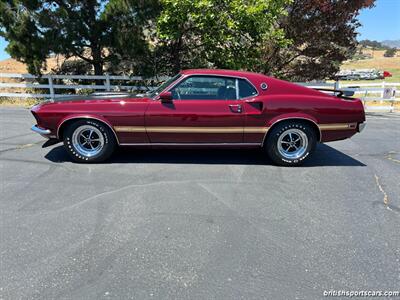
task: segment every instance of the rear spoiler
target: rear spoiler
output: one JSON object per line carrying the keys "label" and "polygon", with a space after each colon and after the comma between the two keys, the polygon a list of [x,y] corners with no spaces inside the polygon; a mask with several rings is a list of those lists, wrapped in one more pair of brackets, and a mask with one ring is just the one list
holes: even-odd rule
{"label": "rear spoiler", "polygon": [[312,88],[315,90],[321,91],[325,91],[330,92],[336,94],[337,97],[352,97],[354,94],[354,90],[347,89],[341,90],[332,89],[320,88]]}

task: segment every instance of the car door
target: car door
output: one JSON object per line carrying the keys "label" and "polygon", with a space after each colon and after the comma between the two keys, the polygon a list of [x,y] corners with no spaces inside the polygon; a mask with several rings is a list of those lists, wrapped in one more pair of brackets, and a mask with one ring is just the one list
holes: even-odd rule
{"label": "car door", "polygon": [[213,144],[228,143],[243,143],[243,134],[244,118],[238,96],[237,82],[235,78],[219,76],[199,75],[193,75],[185,78],[169,90],[172,94],[173,100],[169,103],[164,103],[159,100],[156,100],[150,103],[145,115],[145,120],[146,130],[151,143],[209,143]]}
{"label": "car door", "polygon": [[248,80],[244,79],[238,79],[239,97],[241,104],[242,109],[242,113],[245,117],[244,128],[244,143],[251,144],[261,144],[263,141],[265,136],[268,129],[267,127],[268,113],[264,103],[256,88]]}

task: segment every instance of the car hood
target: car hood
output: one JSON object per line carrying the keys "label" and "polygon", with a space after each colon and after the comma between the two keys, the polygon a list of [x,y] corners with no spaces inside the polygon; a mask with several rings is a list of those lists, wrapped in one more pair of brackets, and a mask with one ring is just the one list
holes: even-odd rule
{"label": "car hood", "polygon": [[103,100],[105,101],[114,100],[118,99],[119,100],[129,99],[130,101],[135,99],[140,100],[147,98],[145,94],[140,94],[118,93],[93,93],[95,94],[85,95],[75,95],[59,97],[53,100],[48,100],[44,102],[47,103],[54,103],[65,102],[88,101],[99,101]]}

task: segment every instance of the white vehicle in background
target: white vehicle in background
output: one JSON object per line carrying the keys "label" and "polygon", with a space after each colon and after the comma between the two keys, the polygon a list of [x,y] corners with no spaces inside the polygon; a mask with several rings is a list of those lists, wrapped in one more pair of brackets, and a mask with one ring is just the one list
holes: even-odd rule
{"label": "white vehicle in background", "polygon": [[374,69],[353,69],[351,70],[342,70],[335,75],[336,79],[339,80],[368,80],[383,79],[392,75],[388,72]]}

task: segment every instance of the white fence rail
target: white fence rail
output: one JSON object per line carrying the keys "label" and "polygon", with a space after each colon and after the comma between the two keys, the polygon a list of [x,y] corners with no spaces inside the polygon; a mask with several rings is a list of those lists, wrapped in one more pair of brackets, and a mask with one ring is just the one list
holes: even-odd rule
{"label": "white fence rail", "polygon": [[[151,90],[152,86],[141,85],[144,80],[148,81],[152,81],[156,83],[165,79],[164,77],[146,79],[139,76],[120,76],[107,74],[102,76],[98,75],[42,75],[41,77],[30,74],[22,74],[0,73],[0,97],[36,98],[49,98],[53,99],[59,97],[65,96],[65,93],[57,93],[57,90],[78,90],[87,89],[99,91],[120,91],[129,90],[142,91]],[[30,93],[24,92],[18,93],[14,92],[3,92],[7,88],[40,89],[44,89],[48,90],[48,93]],[[127,82],[138,82],[140,85],[134,84],[112,84],[112,81]],[[71,80],[90,81],[90,84],[75,83]],[[47,81],[47,83],[38,83],[38,81]],[[4,78],[8,78],[7,82],[5,82]],[[55,81],[61,81],[61,83],[55,83]],[[96,81],[96,85],[92,83]]]}
{"label": "white fence rail", "polygon": [[[151,90],[155,84],[166,79],[166,77],[152,78],[144,78],[137,76],[97,75],[44,75],[40,77],[30,74],[22,74],[0,73],[0,97],[35,98],[45,98],[56,99],[54,98],[65,96],[65,93],[60,93],[59,90],[70,90],[81,91],[86,89],[97,91],[124,91],[128,90],[139,91]],[[385,82],[375,83],[342,83],[337,81],[335,82],[316,82],[298,83],[298,84],[312,88],[344,89],[354,91],[355,96],[361,98],[368,109],[367,102],[372,101],[380,101],[380,103],[390,101],[390,106],[374,106],[374,109],[385,109],[394,110],[394,102],[400,101],[400,83],[389,83]],[[33,90],[38,89],[42,92],[36,93],[35,91],[27,92],[26,89]],[[15,89],[21,89],[21,92],[15,92]],[[81,83],[84,81],[89,82],[88,84]],[[77,84],[76,80],[80,81]]]}
{"label": "white fence rail", "polygon": [[[342,83],[337,81],[335,82],[318,82],[298,83],[298,84],[312,88],[318,88],[339,89],[346,90],[354,92],[354,97],[360,98],[363,102],[364,106],[367,111],[385,111],[394,112],[396,108],[394,104],[400,101],[400,83],[379,82],[377,83]],[[378,102],[378,105],[374,104],[374,105],[369,104],[369,102]],[[384,105],[384,102],[389,103],[389,105]]]}

